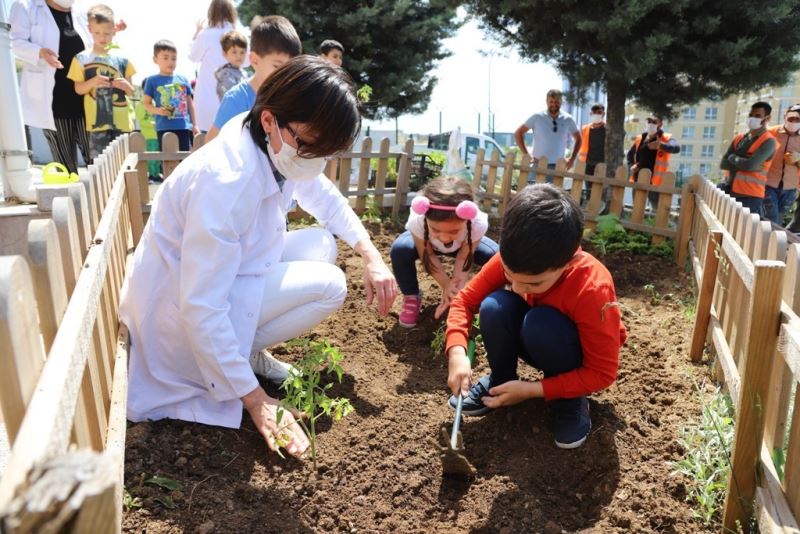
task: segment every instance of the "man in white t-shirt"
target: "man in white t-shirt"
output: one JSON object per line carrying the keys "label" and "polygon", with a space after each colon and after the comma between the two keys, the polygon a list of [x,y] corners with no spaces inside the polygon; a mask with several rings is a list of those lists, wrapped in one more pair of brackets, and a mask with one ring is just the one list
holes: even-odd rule
{"label": "man in white t-shirt", "polygon": [[[533,130],[533,151],[532,155],[534,164],[542,157],[546,157],[549,168],[554,169],[557,161],[564,158],[569,135],[575,138],[572,153],[567,162],[567,169],[571,169],[579,152],[582,140],[580,132],[572,116],[561,111],[562,97],[562,91],[555,89],[550,89],[546,95],[547,109],[534,114],[525,121],[515,132],[516,145],[525,153],[531,153],[525,144],[524,137],[528,130]],[[529,184],[534,181],[535,176],[530,175]],[[553,177],[548,176],[546,181],[551,182]]]}

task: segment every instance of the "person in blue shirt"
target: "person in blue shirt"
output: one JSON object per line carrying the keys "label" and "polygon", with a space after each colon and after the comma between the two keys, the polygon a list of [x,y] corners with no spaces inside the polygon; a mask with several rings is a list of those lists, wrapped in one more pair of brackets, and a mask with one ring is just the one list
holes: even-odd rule
{"label": "person in blue shirt", "polygon": [[162,149],[162,138],[165,133],[172,132],[178,136],[180,151],[191,151],[193,136],[200,132],[195,125],[195,110],[192,96],[193,92],[190,84],[185,77],[174,73],[177,61],[177,49],[171,41],[165,40],[160,40],[154,44],[154,62],[159,66],[159,74],[148,77],[144,87],[143,105],[147,111],[155,116],[155,124],[160,150]]}
{"label": "person in blue shirt", "polygon": [[298,34],[289,20],[282,16],[268,16],[266,17],[256,17],[251,25],[250,50],[250,63],[256,73],[248,80],[242,81],[227,91],[223,97],[212,126],[207,133],[205,140],[209,142],[218,135],[220,128],[233,117],[251,109],[254,103],[257,91],[270,74],[294,57],[300,54],[302,47]]}

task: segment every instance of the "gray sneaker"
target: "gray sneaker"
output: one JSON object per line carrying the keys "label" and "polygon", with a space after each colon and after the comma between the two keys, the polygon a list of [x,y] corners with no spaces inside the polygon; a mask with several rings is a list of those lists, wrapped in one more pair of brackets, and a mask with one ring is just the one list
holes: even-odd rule
{"label": "gray sneaker", "polygon": [[254,373],[272,383],[279,385],[288,377],[291,371],[298,372],[296,368],[289,364],[281,361],[272,356],[266,349],[261,351],[251,354],[249,361]]}

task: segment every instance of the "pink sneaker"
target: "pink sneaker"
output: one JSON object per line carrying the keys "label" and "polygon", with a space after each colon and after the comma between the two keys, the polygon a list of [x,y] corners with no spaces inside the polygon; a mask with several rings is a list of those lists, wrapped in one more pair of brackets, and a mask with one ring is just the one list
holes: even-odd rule
{"label": "pink sneaker", "polygon": [[399,325],[406,328],[412,328],[416,326],[417,321],[420,311],[422,300],[421,292],[419,295],[408,295],[404,296],[402,310],[399,316]]}

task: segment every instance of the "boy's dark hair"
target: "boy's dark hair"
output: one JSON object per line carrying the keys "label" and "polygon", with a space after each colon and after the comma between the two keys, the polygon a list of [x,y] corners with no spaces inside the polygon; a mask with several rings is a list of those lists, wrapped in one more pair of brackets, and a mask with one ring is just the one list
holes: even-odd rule
{"label": "boy's dark hair", "polygon": [[320,53],[325,55],[329,54],[331,50],[337,49],[344,54],[345,50],[342,44],[335,40],[331,39],[327,39],[321,43],[319,49]]}
{"label": "boy's dark hair", "polygon": [[209,6],[207,14],[208,22],[208,27],[221,27],[228,23],[234,26],[237,16],[237,12],[233,2],[230,0],[212,0]]}
{"label": "boy's dark hair", "polygon": [[175,45],[171,40],[161,39],[154,44],[153,51],[154,56],[157,56],[159,52],[164,51],[169,51],[177,54],[177,49]]}
{"label": "boy's dark hair", "polygon": [[580,207],[573,198],[551,184],[535,184],[526,187],[511,200],[502,222],[500,242],[500,255],[505,266],[514,273],[535,275],[563,267],[572,259],[581,242],[584,226],[584,217]]}
{"label": "boy's dark hair", "polygon": [[591,106],[591,112],[605,112],[605,106],[601,104],[598,103]]}
{"label": "boy's dark hair", "polygon": [[[428,199],[432,205],[451,206],[456,206],[463,201],[474,201],[474,195],[470,183],[464,179],[451,176],[440,176],[427,183],[421,191],[422,195]],[[428,220],[439,221],[460,220],[454,211],[429,208],[424,217],[424,241],[425,245],[422,260],[425,271],[431,274],[436,270],[432,264],[428,250],[429,234]],[[466,224],[467,235],[466,239],[470,251],[463,265],[463,270],[467,271],[471,268],[473,260],[472,221],[467,219]]]}
{"label": "boy's dark hair", "polygon": [[751,107],[751,109],[762,109],[765,111],[765,115],[771,115],[772,108],[770,104],[766,102],[761,101],[754,103]]}
{"label": "boy's dark hair", "polygon": [[99,4],[91,7],[87,13],[87,20],[90,22],[101,24],[109,23],[114,24],[114,14],[112,9],[108,6],[104,4]]}
{"label": "boy's dark hair", "polygon": [[253,140],[266,154],[267,150],[266,134],[261,121],[261,115],[266,109],[273,114],[282,129],[291,122],[308,124],[307,134],[318,137],[313,144],[301,146],[298,151],[301,157],[313,158],[330,156],[347,149],[354,143],[360,130],[361,118],[357,99],[352,80],[345,71],[316,56],[304,55],[292,59],[272,73],[260,87],[253,107],[242,123],[249,128]]}
{"label": "boy's dark hair", "polygon": [[238,47],[247,50],[247,40],[244,35],[237,31],[233,30],[224,34],[220,41],[221,47],[222,45],[223,52],[227,53],[229,49],[233,47]]}
{"label": "boy's dark hair", "polygon": [[261,57],[271,53],[284,53],[292,57],[299,56],[303,48],[300,39],[292,23],[285,17],[276,15],[262,17],[258,16],[252,20],[251,25],[250,47],[252,52]]}

